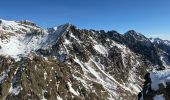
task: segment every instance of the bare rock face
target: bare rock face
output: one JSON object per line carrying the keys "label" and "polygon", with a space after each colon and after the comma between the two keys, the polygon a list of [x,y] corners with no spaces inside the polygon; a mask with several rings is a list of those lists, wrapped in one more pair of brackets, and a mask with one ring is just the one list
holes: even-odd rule
{"label": "bare rock face", "polygon": [[[169,53],[166,49],[162,48],[152,41],[141,34],[134,31],[129,31],[123,35],[115,31],[110,31],[106,32],[102,30],[100,31],[80,29],[73,25],[65,24],[54,28],[44,29],[29,21],[8,21],[2,20],[0,27],[0,44],[1,48],[0,51],[0,99],[15,100],[23,100],[27,99],[36,100],[67,100],[123,100],[134,100],[138,98],[138,94],[142,89],[145,74],[154,69],[167,69],[169,66]],[[147,77],[145,77],[146,81],[145,84],[152,81]],[[168,88],[163,85],[162,84],[159,88],[163,89]],[[150,94],[156,95],[154,92]],[[147,87],[149,85],[143,85]]]}

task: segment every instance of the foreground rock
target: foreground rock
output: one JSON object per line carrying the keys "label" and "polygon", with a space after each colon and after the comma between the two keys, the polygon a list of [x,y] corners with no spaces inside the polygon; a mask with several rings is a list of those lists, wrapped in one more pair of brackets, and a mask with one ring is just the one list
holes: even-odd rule
{"label": "foreground rock", "polygon": [[143,91],[139,93],[139,100],[170,100],[170,69],[168,69],[164,70],[156,71],[148,73],[145,77],[145,83],[143,89]]}

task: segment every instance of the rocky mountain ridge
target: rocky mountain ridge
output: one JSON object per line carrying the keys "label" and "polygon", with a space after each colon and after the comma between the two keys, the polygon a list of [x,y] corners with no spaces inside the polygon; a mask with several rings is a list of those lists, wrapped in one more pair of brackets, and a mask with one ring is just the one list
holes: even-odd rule
{"label": "rocky mountain ridge", "polygon": [[29,21],[10,21],[0,20],[0,47],[1,45],[0,53],[1,57],[0,62],[1,62],[0,87],[0,98],[10,100],[26,99],[41,100],[64,100],[68,99],[69,100],[115,100],[136,100],[138,94],[142,89],[145,74],[154,69],[165,69],[169,68],[170,54],[168,45],[163,45],[145,37],[145,36],[132,30],[122,35],[115,31],[110,31],[106,32],[102,30],[100,31],[81,29],[79,29],[73,25],[69,24],[65,24],[54,28],[44,29]]}

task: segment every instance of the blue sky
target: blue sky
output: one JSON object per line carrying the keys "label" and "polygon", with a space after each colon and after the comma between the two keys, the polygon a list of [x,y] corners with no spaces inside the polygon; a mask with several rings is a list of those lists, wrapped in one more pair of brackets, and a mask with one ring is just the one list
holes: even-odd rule
{"label": "blue sky", "polygon": [[1,0],[0,7],[0,18],[8,20],[29,20],[34,22],[43,27],[51,27],[60,25],[68,22],[74,24],[80,28],[95,29],[100,30],[98,29],[111,30],[116,30],[121,33],[124,33],[129,30],[133,29],[137,31],[142,33],[147,36],[159,37],[170,40],[170,0]]}

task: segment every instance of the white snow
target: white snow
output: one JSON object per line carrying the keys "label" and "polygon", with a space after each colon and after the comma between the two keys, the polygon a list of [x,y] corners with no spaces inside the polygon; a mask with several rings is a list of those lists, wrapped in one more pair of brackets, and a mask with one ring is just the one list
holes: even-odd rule
{"label": "white snow", "polygon": [[47,99],[43,97],[41,100],[47,100]]}
{"label": "white snow", "polygon": [[24,46],[23,43],[18,40],[17,37],[12,37],[9,41],[8,39],[8,43],[4,43],[0,41],[0,44],[2,48],[0,50],[0,55],[4,55],[4,56],[8,55],[16,59],[19,59],[19,54],[24,54],[24,48],[23,50]]}
{"label": "white snow", "polygon": [[36,64],[34,68],[35,68],[36,71],[37,69],[37,65]]}
{"label": "white snow", "polygon": [[45,90],[42,90],[42,93],[43,97],[42,95],[41,100],[48,100],[44,97],[44,93],[49,91]]}
{"label": "white snow", "polygon": [[64,100],[59,96],[57,96],[57,100]]}
{"label": "white snow", "polygon": [[76,56],[74,60],[74,61],[79,64],[83,71],[83,72],[87,72],[87,68],[84,67],[84,66]]}
{"label": "white snow", "polygon": [[108,53],[107,49],[102,45],[98,44],[96,45],[94,45],[94,49],[100,53],[104,55]]}
{"label": "white snow", "polygon": [[[19,60],[21,56],[26,56],[32,52],[33,52],[41,48],[45,47],[49,47],[49,46],[54,44],[58,40],[56,40],[59,34],[62,30],[62,27],[59,27],[57,31],[53,33],[48,33],[47,30],[39,29],[36,27],[31,26],[27,26],[27,29],[25,29],[25,27],[18,23],[14,21],[4,21],[3,19],[2,24],[0,24],[0,31],[4,31],[1,33],[5,34],[5,32],[9,32],[14,33],[12,36],[8,36],[8,38],[6,39],[0,39],[0,45],[2,48],[0,50],[0,55],[6,56],[10,56],[11,57],[16,59],[14,60]],[[33,33],[31,33],[30,29],[36,29],[38,31],[42,32],[42,34],[37,35]],[[21,32],[24,33],[24,34],[20,34],[14,31],[17,30],[22,31],[23,29],[27,30],[25,35],[25,32]],[[8,28],[2,29],[4,28],[2,27],[10,27]],[[70,41],[66,41],[66,44],[70,43],[68,42]]]}
{"label": "white snow", "polygon": [[18,86],[14,88],[14,86],[13,88],[11,83],[11,86],[9,90],[10,95],[11,94],[18,95],[20,93],[21,87],[22,86]]}
{"label": "white snow", "polygon": [[162,96],[164,95],[157,95],[152,99],[155,100],[164,100],[166,99]]}
{"label": "white snow", "polygon": [[164,40],[157,38],[151,38],[150,40],[152,43],[155,42],[159,44],[162,43],[168,46],[170,46],[170,41],[168,40]]}
{"label": "white snow", "polygon": [[151,84],[151,88],[156,91],[157,90],[159,89],[159,84],[163,83],[161,84],[165,85],[163,86],[166,87],[166,82],[170,82],[170,69],[165,69],[167,70],[160,71],[150,72]]}
{"label": "white snow", "polygon": [[141,91],[141,87],[139,85],[130,83],[129,85],[131,85],[129,87],[133,89],[134,92],[139,93]]}
{"label": "white snow", "polygon": [[150,38],[150,40],[152,43],[156,40],[154,38]]}
{"label": "white snow", "polygon": [[[25,27],[25,26],[21,25],[18,23],[14,21],[6,21],[6,20],[2,20],[2,19],[0,19],[3,22],[0,24],[0,30],[4,31],[5,32],[15,33],[16,31],[21,31],[22,33],[25,33],[22,29],[26,30],[28,32],[30,31],[30,29]],[[28,26],[26,25],[26,26]]]}
{"label": "white snow", "polygon": [[127,87],[125,87],[125,86],[121,84],[117,81],[111,76],[106,73],[105,74],[105,70],[104,72],[100,67],[99,64],[92,59],[91,58],[92,63],[93,61],[96,66],[101,72],[103,74],[109,79],[116,83],[117,85],[122,87],[124,89],[131,92],[132,93],[134,92],[132,91]]}
{"label": "white snow", "polygon": [[56,30],[59,28],[57,27],[52,28],[55,30]]}
{"label": "white snow", "polygon": [[[13,87],[13,85],[15,81],[11,83],[10,89],[9,89],[9,92],[10,94],[18,95],[20,93],[20,90],[23,88],[20,85],[18,85],[19,86]],[[17,74],[18,69],[20,68],[18,67],[15,71],[14,73],[14,76],[12,77],[12,79],[15,79],[17,77],[15,76]],[[13,80],[12,81],[13,81]]]}
{"label": "white snow", "polygon": [[164,67],[166,68],[170,68],[170,63],[166,54],[162,54],[162,56],[160,58],[162,62]]}
{"label": "white snow", "polygon": [[169,46],[170,46],[170,41],[169,40],[165,40],[164,43]]}
{"label": "white snow", "polygon": [[[132,92],[130,93],[135,93],[128,88],[116,81],[113,77],[108,74],[102,69],[103,67],[102,65],[98,63],[94,60],[91,57],[90,60],[86,63],[81,62],[77,57],[73,60],[76,62],[80,65],[82,69],[84,74],[83,75],[83,79],[82,79],[78,77],[74,76],[74,78],[80,81],[81,81],[86,88],[89,89],[88,87],[89,87],[86,81],[90,81],[89,80],[94,82],[99,83],[109,92],[110,96],[110,98],[114,98],[119,97],[117,93],[116,95],[116,91],[112,91],[117,89],[117,86],[119,86],[126,90]],[[89,76],[89,73],[91,73],[94,77]]]}
{"label": "white snow", "polygon": [[90,73],[94,75],[97,79],[101,81],[101,77],[97,71],[96,72],[95,68],[92,67],[94,67],[90,61],[87,63],[85,63],[86,66]]}
{"label": "white snow", "polygon": [[44,75],[44,80],[48,79],[47,78],[47,72],[45,70]]}
{"label": "white snow", "polygon": [[43,41],[40,46],[41,46],[41,49],[45,49],[50,48],[58,42],[59,38],[59,37],[63,37],[61,36],[65,34],[61,34],[67,32],[69,30],[70,26],[70,25],[66,28],[68,29],[63,30],[64,26],[63,28],[63,25],[60,26],[58,26],[55,30],[55,32],[49,33],[47,34],[43,40]]}
{"label": "white snow", "polygon": [[9,74],[7,74],[4,72],[3,72],[0,77],[0,84],[2,84],[5,80],[8,75]]}
{"label": "white snow", "polygon": [[73,76],[74,78],[82,83],[84,87],[88,90],[89,90],[89,86],[86,82],[85,79],[83,79],[74,75]]}
{"label": "white snow", "polygon": [[69,40],[65,39],[64,44],[70,44],[71,42]]}
{"label": "white snow", "polygon": [[78,96],[79,94],[79,93],[75,91],[72,87],[72,84],[69,82],[67,83],[69,87],[69,91],[75,95]]}
{"label": "white snow", "polygon": [[[127,86],[133,90],[134,92],[139,93],[142,89],[140,85],[144,83],[138,81],[137,79],[138,76],[139,79],[139,76],[136,75],[135,70],[136,72],[136,67],[133,67],[135,68],[131,68],[133,69],[129,71],[129,75],[128,82],[125,84],[129,84]],[[138,65],[138,63],[135,64]]]}
{"label": "white snow", "polygon": [[76,38],[73,34],[74,33],[70,33],[70,37],[74,38],[74,39],[78,41],[80,40]]}
{"label": "white snow", "polygon": [[[5,39],[1,39],[0,37],[0,44],[1,48],[0,51],[0,55],[6,56],[10,56],[11,57],[16,59],[14,60],[19,60],[21,56],[25,56],[34,51],[38,49],[43,46],[45,41],[46,41],[48,33],[47,34],[46,30],[41,29],[34,26],[27,25],[23,26],[23,25],[18,23],[14,21],[8,21],[2,20],[2,24],[0,24],[0,31],[3,31],[1,35],[8,35],[8,31],[9,32],[14,34],[10,36],[9,36]],[[34,30],[32,29],[39,31],[43,33],[44,34],[38,35],[35,34],[37,33],[31,33],[30,29],[31,30]],[[20,31],[19,34],[18,31],[19,31]],[[22,31],[25,30],[27,31]],[[20,32],[22,33],[21,35]],[[5,26],[5,30],[4,28]],[[28,27],[25,27],[26,26]]]}

